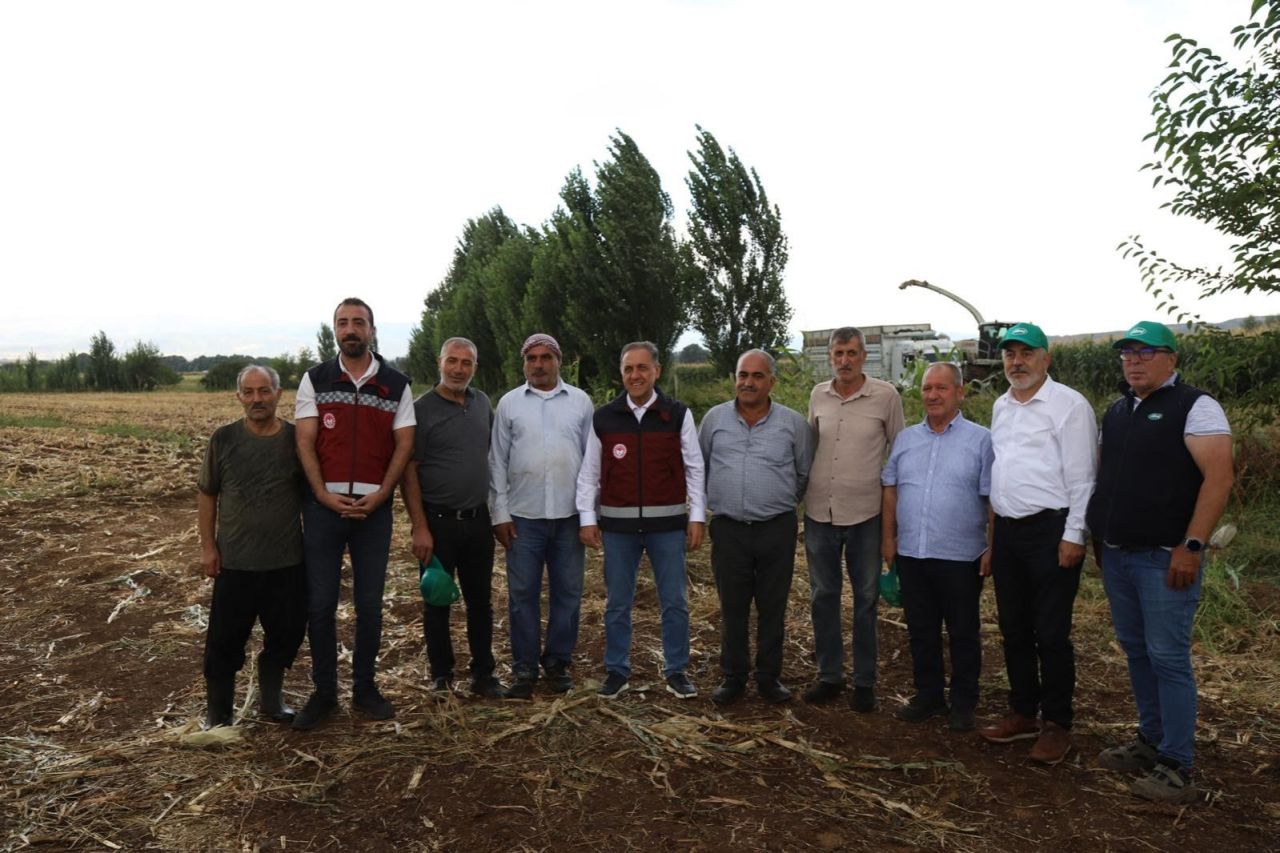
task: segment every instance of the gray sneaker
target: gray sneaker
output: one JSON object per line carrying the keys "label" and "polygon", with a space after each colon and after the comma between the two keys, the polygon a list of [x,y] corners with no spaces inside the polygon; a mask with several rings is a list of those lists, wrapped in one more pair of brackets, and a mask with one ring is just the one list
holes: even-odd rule
{"label": "gray sneaker", "polygon": [[1105,769],[1121,772],[1138,772],[1145,773],[1151,770],[1157,761],[1158,755],[1157,749],[1139,735],[1130,743],[1102,750],[1097,757],[1099,766]]}
{"label": "gray sneaker", "polygon": [[1193,786],[1190,774],[1159,759],[1147,774],[1131,783],[1130,790],[1135,796],[1158,803],[1181,804],[1190,803],[1198,797],[1200,792]]}

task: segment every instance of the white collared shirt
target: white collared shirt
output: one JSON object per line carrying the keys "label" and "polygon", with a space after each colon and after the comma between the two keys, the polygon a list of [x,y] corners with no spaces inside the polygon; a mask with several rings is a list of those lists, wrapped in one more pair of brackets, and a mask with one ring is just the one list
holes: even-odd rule
{"label": "white collared shirt", "polygon": [[1096,480],[1098,428],[1095,415],[1088,401],[1076,391],[1047,377],[1032,399],[1024,403],[1018,401],[1010,390],[997,399],[993,407],[991,429],[995,457],[992,469],[991,506],[997,514],[1009,518],[1022,518],[1047,509],[1067,508],[1068,512],[1063,538],[1078,545],[1085,542],[1085,511]]}

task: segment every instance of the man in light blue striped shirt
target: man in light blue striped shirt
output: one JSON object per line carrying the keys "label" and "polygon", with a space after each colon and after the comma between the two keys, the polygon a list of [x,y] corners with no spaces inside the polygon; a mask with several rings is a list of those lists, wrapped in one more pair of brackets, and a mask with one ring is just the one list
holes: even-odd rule
{"label": "man in light blue striped shirt", "polygon": [[[593,405],[586,393],[560,379],[561,349],[551,335],[535,334],[526,340],[521,350],[527,382],[504,395],[496,406],[490,451],[490,512],[496,538],[506,551],[511,645],[515,682],[507,692],[508,698],[531,699],[540,664],[553,691],[566,692],[574,686],[568,671],[577,639],[585,560],[576,506],[576,482],[592,423]],[[541,643],[540,599],[544,564],[549,588],[549,610],[545,644]]]}
{"label": "man in light blue striped shirt", "polygon": [[[959,366],[940,362],[926,370],[921,388],[926,420],[899,432],[883,470],[882,554],[887,563],[897,563],[912,656],[915,696],[894,715],[910,723],[949,713],[952,731],[973,730],[981,660],[979,602],[984,577],[991,572],[987,533],[993,449],[989,430],[966,420],[959,409],[965,393]],[[944,621],[949,635],[952,669],[948,709],[941,632]]]}

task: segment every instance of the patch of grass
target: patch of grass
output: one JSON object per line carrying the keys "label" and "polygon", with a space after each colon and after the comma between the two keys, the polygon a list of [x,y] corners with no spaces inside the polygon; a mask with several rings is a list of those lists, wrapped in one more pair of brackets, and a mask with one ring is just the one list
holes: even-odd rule
{"label": "patch of grass", "polygon": [[156,429],[136,424],[119,422],[97,427],[95,431],[101,434],[147,441],[153,441],[185,448],[191,446],[194,441],[192,437],[176,431]]}
{"label": "patch of grass", "polygon": [[1243,649],[1253,637],[1264,614],[1260,614],[1254,606],[1247,591],[1241,587],[1241,571],[1239,567],[1215,554],[1205,564],[1201,581],[1200,600],[1194,623],[1194,638],[1201,645],[1215,654],[1237,652]]}
{"label": "patch of grass", "polygon": [[17,415],[0,413],[0,427],[37,428],[56,428],[68,426],[66,421],[59,417],[51,415]]}

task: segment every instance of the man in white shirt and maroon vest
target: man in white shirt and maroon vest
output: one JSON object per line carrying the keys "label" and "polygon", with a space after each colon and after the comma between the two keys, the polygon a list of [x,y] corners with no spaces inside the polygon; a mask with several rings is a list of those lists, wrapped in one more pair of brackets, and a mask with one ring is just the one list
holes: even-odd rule
{"label": "man in white shirt and maroon vest", "polygon": [[309,591],[308,623],[314,692],[293,723],[295,729],[312,729],[337,708],[337,651],[336,618],[343,552],[350,552],[356,624],[353,658],[353,707],[376,720],[392,719],[395,708],[379,693],[373,676],[381,635],[382,602],[392,526],[392,497],[413,449],[415,417],[409,379],[369,349],[375,333],[372,309],[360,299],[347,298],[336,307],[333,327],[341,351],[335,359],[315,366],[302,377],[296,397],[295,412],[298,455],[313,495],[303,506],[304,551]]}
{"label": "man in white shirt and maroon vest", "polygon": [[1126,654],[1139,722],[1135,740],[1101,752],[1098,763],[1106,769],[1144,774],[1129,787],[1135,795],[1158,802],[1185,803],[1197,797],[1191,781],[1198,696],[1191,658],[1192,630],[1199,597],[1205,543],[1226,506],[1233,479],[1231,429],[1221,406],[1208,394],[1181,381],[1177,373],[1177,339],[1162,323],[1140,321],[1115,346],[1120,352],[1124,394],[1103,417],[1098,481],[1087,515],[1118,641]]}
{"label": "man in white shirt and maroon vest", "polygon": [[689,623],[686,592],[685,549],[699,548],[705,529],[704,468],[692,414],[687,407],[654,389],[661,372],[657,347],[649,341],[629,343],[622,349],[621,366],[624,393],[595,412],[577,484],[577,507],[580,518],[580,539],[587,547],[604,548],[604,571],[607,590],[605,667],[607,676],[597,694],[612,699],[627,689],[631,671],[632,605],[641,553],[648,553],[660,603],[665,678],[668,691],[682,699],[696,697],[696,690],[685,672],[689,659]]}

